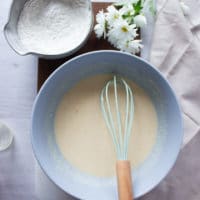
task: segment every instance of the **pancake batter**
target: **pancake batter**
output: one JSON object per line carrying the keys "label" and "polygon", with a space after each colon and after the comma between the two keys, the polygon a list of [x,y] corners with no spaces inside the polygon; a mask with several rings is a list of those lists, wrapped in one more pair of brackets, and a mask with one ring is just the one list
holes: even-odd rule
{"label": "pancake batter", "polygon": [[[63,155],[73,166],[86,173],[97,176],[104,177],[115,175],[115,169],[116,155],[114,146],[110,134],[107,129],[104,119],[101,112],[99,97],[102,89],[105,85],[112,77],[111,75],[97,75],[81,81],[66,94],[61,101],[56,112],[55,123],[55,134],[58,146]],[[135,101],[135,111],[132,132],[129,145],[129,158],[134,168],[135,167],[142,163],[147,157],[151,151],[156,139],[157,131],[157,117],[155,109],[150,98],[143,89],[139,87],[131,81],[128,82],[132,88]],[[124,94],[119,92],[119,96]],[[123,96],[118,98],[124,99]]]}

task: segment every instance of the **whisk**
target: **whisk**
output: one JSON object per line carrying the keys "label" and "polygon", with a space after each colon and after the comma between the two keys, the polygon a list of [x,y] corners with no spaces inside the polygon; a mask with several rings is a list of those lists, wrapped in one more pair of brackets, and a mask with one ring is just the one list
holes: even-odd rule
{"label": "whisk", "polygon": [[[133,93],[130,87],[124,79],[118,76],[114,75],[113,79],[107,82],[101,92],[100,99],[101,108],[102,112],[104,118],[108,129],[113,141],[117,155],[117,160],[116,167],[118,187],[118,192],[119,200],[133,200],[132,182],[131,173],[131,168],[130,161],[128,161],[128,148],[131,131],[133,122],[134,110],[134,102]],[[118,86],[125,90],[125,110],[124,125],[122,121],[122,116],[120,110],[118,90]],[[112,102],[110,97],[112,88],[114,91],[114,98]],[[112,103],[115,109],[115,119],[111,107]],[[113,120],[116,119],[116,122]]]}

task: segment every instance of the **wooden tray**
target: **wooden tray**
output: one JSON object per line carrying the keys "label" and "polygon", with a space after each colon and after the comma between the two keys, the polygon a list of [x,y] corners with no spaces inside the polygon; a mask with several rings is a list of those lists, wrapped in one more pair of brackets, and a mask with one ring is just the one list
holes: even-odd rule
{"label": "wooden tray", "polygon": [[[72,55],[68,57],[61,59],[52,60],[42,59],[40,58],[38,61],[38,87],[37,85],[38,91],[44,82],[49,76],[53,71],[66,61],[74,57],[83,53],[90,52],[90,51],[107,49],[108,50],[114,49],[106,40],[100,39],[100,40],[96,38],[94,31],[93,31],[87,42],[85,46],[80,49],[79,51]],[[97,3],[91,3],[93,4],[93,8],[94,16],[96,16],[97,12],[102,9],[104,9],[111,3],[99,3],[95,2]]]}

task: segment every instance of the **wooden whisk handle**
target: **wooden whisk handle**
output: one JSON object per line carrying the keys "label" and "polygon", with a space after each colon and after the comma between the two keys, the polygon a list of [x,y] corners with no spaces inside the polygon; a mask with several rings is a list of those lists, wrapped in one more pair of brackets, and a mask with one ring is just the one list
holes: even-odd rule
{"label": "wooden whisk handle", "polygon": [[131,173],[131,166],[129,161],[127,160],[118,160],[116,166],[117,175],[118,191],[119,200],[133,200],[132,182]]}

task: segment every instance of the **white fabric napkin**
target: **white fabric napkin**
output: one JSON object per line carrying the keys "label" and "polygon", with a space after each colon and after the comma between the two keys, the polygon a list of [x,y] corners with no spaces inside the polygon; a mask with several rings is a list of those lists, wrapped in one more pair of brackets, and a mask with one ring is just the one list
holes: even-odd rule
{"label": "white fabric napkin", "polygon": [[[145,44],[150,45],[149,58],[150,62],[161,71],[164,76],[168,79],[172,87],[175,91],[181,106],[183,112],[184,128],[184,138],[183,145],[189,142],[196,134],[200,132],[200,60],[200,1],[192,0],[188,0],[184,2],[190,7],[190,12],[188,16],[184,16],[180,6],[179,0],[157,0],[157,15],[154,23],[149,17],[150,22],[147,28],[141,31],[149,36],[144,38]],[[143,57],[148,58],[147,52],[147,48],[143,53]],[[154,25],[154,29],[152,32],[152,25]],[[146,32],[153,33],[150,35]]]}

